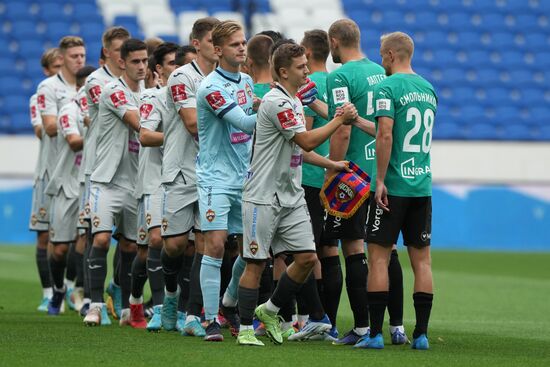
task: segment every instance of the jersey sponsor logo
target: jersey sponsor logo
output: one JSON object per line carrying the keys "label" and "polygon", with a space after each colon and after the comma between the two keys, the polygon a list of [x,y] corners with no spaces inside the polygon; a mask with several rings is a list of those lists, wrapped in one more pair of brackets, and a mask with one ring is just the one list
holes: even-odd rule
{"label": "jersey sponsor logo", "polygon": [[230,139],[232,144],[239,144],[247,142],[251,139],[251,136],[243,132],[238,132],[236,133],[231,133]]}
{"label": "jersey sponsor logo", "polygon": [[34,106],[31,106],[31,118],[33,119],[37,118],[37,113],[36,106],[32,105]]}
{"label": "jersey sponsor logo", "polygon": [[372,160],[375,158],[376,154],[376,140],[373,140],[373,141],[365,145],[364,150],[365,148],[365,159],[368,160]]}
{"label": "jersey sponsor logo", "polygon": [[88,93],[92,103],[97,104],[101,95],[101,87],[98,85],[96,85],[89,89]]}
{"label": "jersey sponsor logo", "polygon": [[68,129],[69,127],[69,116],[67,115],[62,115],[60,118],[60,123],[62,128],[64,129]]}
{"label": "jersey sponsor logo", "polygon": [[256,241],[252,241],[249,245],[250,252],[255,256],[258,251],[259,247]]}
{"label": "jersey sponsor logo", "polygon": [[335,104],[340,104],[345,102],[349,102],[349,92],[347,87],[338,87],[340,88],[335,88],[332,90],[333,98]]}
{"label": "jersey sponsor logo", "polygon": [[215,219],[216,215],[214,211],[212,209],[208,209],[205,216],[208,221],[211,222]]}
{"label": "jersey sponsor logo", "polygon": [[408,179],[415,179],[416,176],[420,176],[431,173],[431,169],[430,166],[420,167],[415,166],[415,158],[413,157],[401,163],[401,177]]}
{"label": "jersey sponsor logo", "polygon": [[295,168],[301,166],[303,161],[303,157],[302,154],[298,154],[300,155],[292,155],[290,163],[290,167],[293,168]]}
{"label": "jersey sponsor logo", "polygon": [[206,99],[209,104],[213,110],[216,110],[222,107],[222,106],[226,104],[226,102],[220,91],[214,91],[206,96]]}
{"label": "jersey sponsor logo", "polygon": [[187,99],[187,94],[185,90],[186,88],[185,84],[179,84],[171,86],[171,90],[172,98],[173,102],[177,102],[182,101]]}
{"label": "jersey sponsor logo", "polygon": [[37,102],[39,109],[43,110],[44,109],[46,108],[45,97],[45,95],[43,94],[39,94],[37,97]]}
{"label": "jersey sponsor logo", "polygon": [[252,87],[247,83],[245,87],[246,91],[246,92],[251,99],[253,96],[253,94]]}
{"label": "jersey sponsor logo", "polygon": [[246,94],[244,90],[239,90],[237,93],[237,100],[239,105],[242,105],[246,104],[247,100]]}
{"label": "jersey sponsor logo", "polygon": [[110,95],[110,98],[115,108],[117,108],[124,105],[128,102],[125,95],[124,91],[116,91]]}
{"label": "jersey sponsor logo", "polygon": [[128,140],[128,148],[129,152],[135,153],[139,153],[140,144],[138,141],[132,140]]}
{"label": "jersey sponsor logo", "polygon": [[78,153],[75,157],[74,165],[78,167],[80,167],[82,160],[82,154],[80,153]]}
{"label": "jersey sponsor logo", "polygon": [[288,109],[281,112],[277,113],[277,117],[283,129],[287,129],[294,126],[298,123],[295,117],[294,112],[292,109]]}
{"label": "jersey sponsor logo", "polygon": [[372,225],[372,227],[371,232],[375,232],[379,230],[380,229],[381,219],[384,212],[383,209],[382,209],[377,205],[376,207],[374,219]]}
{"label": "jersey sponsor logo", "polygon": [[386,111],[390,111],[391,109],[391,104],[390,99],[378,99],[376,105],[376,107],[377,111],[386,110]]}
{"label": "jersey sponsor logo", "polygon": [[82,111],[84,111],[84,112],[88,110],[88,104],[87,99],[86,97],[82,97],[79,104]]}
{"label": "jersey sponsor logo", "polygon": [[147,104],[142,104],[140,107],[140,113],[141,119],[147,119],[150,115],[150,114],[153,110],[154,106],[151,104],[149,104],[145,103]]}

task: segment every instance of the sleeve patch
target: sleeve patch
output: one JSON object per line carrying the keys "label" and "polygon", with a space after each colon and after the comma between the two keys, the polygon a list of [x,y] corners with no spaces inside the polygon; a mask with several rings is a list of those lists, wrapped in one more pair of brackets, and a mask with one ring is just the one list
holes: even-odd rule
{"label": "sleeve patch", "polygon": [[337,104],[343,103],[345,102],[349,102],[349,92],[347,87],[338,87],[340,88],[335,88],[332,90],[334,103]]}
{"label": "sleeve patch", "polygon": [[117,108],[126,104],[127,102],[127,100],[124,91],[116,91],[110,95],[110,98],[115,108]]}
{"label": "sleeve patch", "polygon": [[247,103],[247,99],[246,94],[244,90],[239,90],[237,93],[238,104],[241,105],[243,105]]}
{"label": "sleeve patch", "polygon": [[147,119],[150,115],[153,109],[154,108],[152,104],[142,104],[140,108],[140,113],[141,119]]}
{"label": "sleeve patch", "polygon": [[220,108],[226,104],[226,102],[220,91],[214,91],[206,96],[206,99],[209,104],[212,108],[214,110],[216,110]]}
{"label": "sleeve patch", "polygon": [[384,110],[390,111],[391,109],[390,105],[390,100],[388,99],[378,99],[377,102],[376,107],[377,111]]}
{"label": "sleeve patch", "polygon": [[36,106],[32,105],[34,106],[31,106],[31,118],[33,119],[37,118],[37,113]]}
{"label": "sleeve patch", "polygon": [[39,107],[39,109],[45,109],[46,107],[45,99],[45,95],[43,94],[41,94],[37,96],[37,103]]}
{"label": "sleeve patch", "polygon": [[89,95],[92,102],[92,103],[97,104],[101,95],[101,87],[98,85],[96,85],[89,89]]}
{"label": "sleeve patch", "polygon": [[60,123],[62,128],[64,129],[68,129],[69,127],[69,116],[67,115],[62,115],[60,118]]}
{"label": "sleeve patch", "polygon": [[288,109],[281,112],[277,113],[277,117],[283,129],[287,129],[294,126],[298,123],[295,117],[294,112],[292,109]]}
{"label": "sleeve patch", "polygon": [[185,84],[179,84],[171,86],[171,92],[173,101],[176,102],[182,101],[188,99],[187,94],[185,90]]}
{"label": "sleeve patch", "polygon": [[87,111],[88,109],[88,104],[87,99],[86,97],[82,97],[80,100],[80,107],[82,111]]}

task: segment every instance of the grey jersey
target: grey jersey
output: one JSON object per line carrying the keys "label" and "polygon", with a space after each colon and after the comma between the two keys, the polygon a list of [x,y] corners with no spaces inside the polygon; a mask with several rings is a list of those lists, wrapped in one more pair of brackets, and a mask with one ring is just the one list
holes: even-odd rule
{"label": "grey jersey", "polygon": [[[44,128],[41,128],[41,136],[39,140],[40,141],[39,152],[35,169],[33,180],[36,181],[43,178],[46,172],[46,166],[45,161],[46,153],[49,148],[50,139],[48,139]],[[37,94],[33,94],[30,98],[29,103],[29,109],[32,127],[38,126],[42,127],[42,120],[41,116],[39,112],[37,101]]]}
{"label": "grey jersey", "polygon": [[[136,197],[140,199],[143,194],[154,194],[161,184],[163,147],[141,147],[139,155],[139,164],[136,188]],[[166,93],[166,87],[160,88],[152,88],[145,91],[141,94],[140,117],[141,128],[153,131],[162,131],[162,122],[167,118]]]}
{"label": "grey jersey", "polygon": [[163,121],[165,137],[164,138],[164,150],[162,170],[162,183],[168,183],[173,182],[178,174],[181,172],[187,184],[196,184],[196,175],[195,164],[198,151],[198,142],[189,132],[185,127],[179,115],[180,108],[196,108],[196,93],[201,82],[205,78],[197,64],[194,61],[175,70],[171,75],[168,81],[166,93],[167,93],[167,119]]}
{"label": "grey jersey", "polygon": [[[58,114],[62,106],[72,101],[76,95],[77,91],[75,86],[68,83],[63,77],[61,72],[46,79],[39,84],[37,88],[37,103],[41,116],[48,115],[58,117]],[[57,137],[51,137],[45,135],[46,140],[48,140],[46,153],[44,159],[48,175],[52,174],[57,162]]]}
{"label": "grey jersey", "polygon": [[88,112],[90,119],[90,125],[86,134],[83,155],[83,174],[88,175],[92,174],[96,153],[97,125],[96,123],[99,113],[99,103],[101,95],[105,85],[117,79],[108,68],[107,66],[104,66],[96,70],[87,77],[85,86],[84,87],[88,104]]}
{"label": "grey jersey", "polygon": [[292,208],[305,204],[304,193],[301,185],[303,156],[301,148],[291,140],[297,133],[306,132],[305,120],[301,103],[298,98],[292,96],[280,85],[278,85],[265,95],[260,106],[257,117],[253,155],[248,179],[245,183],[243,193],[243,201],[259,204],[272,204],[275,195],[282,207]]}
{"label": "grey jersey", "polygon": [[46,188],[46,193],[53,195],[57,195],[62,188],[66,197],[71,198],[75,198],[79,196],[79,188],[78,174],[80,167],[82,155],[81,151],[75,153],[71,148],[65,138],[69,135],[75,135],[82,136],[84,132],[84,119],[86,112],[81,106],[81,99],[84,95],[84,93],[78,95],[73,101],[61,107],[57,121],[58,135],[59,136],[57,149],[58,153],[58,157],[55,169]]}
{"label": "grey jersey", "polygon": [[134,92],[128,88],[122,77],[105,86],[100,99],[97,129],[96,152],[91,181],[114,184],[134,192],[138,165],[139,143],[137,133],[123,122],[123,115],[129,111],[138,111],[140,103],[139,98],[140,92]]}

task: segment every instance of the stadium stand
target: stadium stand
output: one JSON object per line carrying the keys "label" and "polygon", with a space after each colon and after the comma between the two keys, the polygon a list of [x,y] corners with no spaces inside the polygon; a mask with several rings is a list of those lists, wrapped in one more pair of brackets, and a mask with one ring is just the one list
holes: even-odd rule
{"label": "stadium stand", "polygon": [[87,43],[88,63],[95,64],[99,57],[101,35],[106,26],[117,24],[125,27],[135,36],[141,38],[155,36],[186,44],[194,20],[207,15],[242,21],[251,34],[266,29],[275,29],[299,41],[305,29],[326,28],[334,20],[348,15],[361,26],[363,51],[373,60],[379,62],[378,40],[381,33],[398,30],[410,33],[416,41],[415,69],[431,81],[439,92],[440,105],[434,139],[511,140],[550,140],[550,51],[550,1],[494,0],[303,0],[299,2],[292,0],[86,0],[73,1],[67,0],[5,0],[0,5],[0,48],[7,51],[0,57],[0,133],[31,133],[32,129],[28,121],[27,100],[43,77],[39,65],[39,58],[44,49],[55,45],[62,36],[68,34],[81,35]]}

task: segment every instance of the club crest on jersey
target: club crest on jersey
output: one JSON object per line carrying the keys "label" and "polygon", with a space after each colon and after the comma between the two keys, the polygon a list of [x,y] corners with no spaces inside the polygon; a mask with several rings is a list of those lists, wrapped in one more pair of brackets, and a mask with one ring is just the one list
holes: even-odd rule
{"label": "club crest on jersey", "polygon": [[244,90],[239,90],[237,93],[237,100],[239,105],[242,105],[246,104],[247,100],[246,94]]}
{"label": "club crest on jersey", "polygon": [[93,226],[97,228],[99,226],[100,222],[100,218],[98,216],[94,216],[92,220],[92,222]]}
{"label": "club crest on jersey", "polygon": [[47,213],[46,209],[44,207],[40,207],[38,212],[41,218],[45,218],[45,217]]}
{"label": "club crest on jersey", "polygon": [[69,119],[68,115],[62,115],[60,118],[60,123],[62,128],[65,129],[69,128]]}
{"label": "club crest on jersey", "polygon": [[147,119],[154,108],[152,104],[142,104],[140,108],[140,115],[142,119]]}
{"label": "club crest on jersey", "polygon": [[139,232],[139,234],[138,235],[140,240],[143,241],[146,239],[147,235],[147,233],[143,227],[140,227]]}
{"label": "club crest on jersey", "polygon": [[124,92],[122,91],[116,91],[110,95],[110,98],[115,108],[117,108],[126,104],[127,102],[127,100]]}
{"label": "club crest on jersey", "polygon": [[214,211],[210,209],[206,212],[206,219],[210,222],[212,222],[215,218],[216,215]]}
{"label": "club crest on jersey", "polygon": [[250,252],[254,255],[258,252],[259,247],[257,243],[258,242],[252,241],[249,245]]}
{"label": "club crest on jersey", "polygon": [[340,182],[337,187],[336,196],[337,200],[343,203],[347,202],[353,199],[355,196],[354,190],[350,187],[344,182]]}
{"label": "club crest on jersey", "polygon": [[89,96],[91,100],[94,104],[97,104],[101,95],[101,87],[98,85],[96,85],[89,89]]}
{"label": "club crest on jersey", "polygon": [[283,129],[287,129],[296,125],[297,121],[295,117],[294,112],[292,109],[288,109],[281,112],[277,113],[277,117]]}
{"label": "club crest on jersey", "polygon": [[168,226],[168,222],[166,218],[164,218],[163,217],[161,226],[163,231],[165,232],[167,230]]}
{"label": "club crest on jersey", "polygon": [[220,91],[214,91],[206,96],[206,99],[209,104],[212,108],[212,109],[216,110],[222,107],[226,102]]}
{"label": "club crest on jersey", "polygon": [[37,96],[37,103],[39,107],[39,109],[45,109],[46,107],[45,99],[45,95],[41,94]]}
{"label": "club crest on jersey", "polygon": [[179,84],[171,86],[171,90],[172,98],[174,102],[182,101],[187,99],[187,95],[185,89],[185,85],[183,84]]}
{"label": "club crest on jersey", "polygon": [[146,223],[149,227],[150,223],[151,225],[152,217],[150,213],[147,213],[146,216]]}
{"label": "club crest on jersey", "polygon": [[31,223],[33,226],[37,224],[36,223],[38,222],[38,220],[35,214],[32,214],[31,219]]}
{"label": "club crest on jersey", "polygon": [[253,92],[251,86],[247,83],[245,86],[245,87],[246,92],[251,99],[253,96]]}

